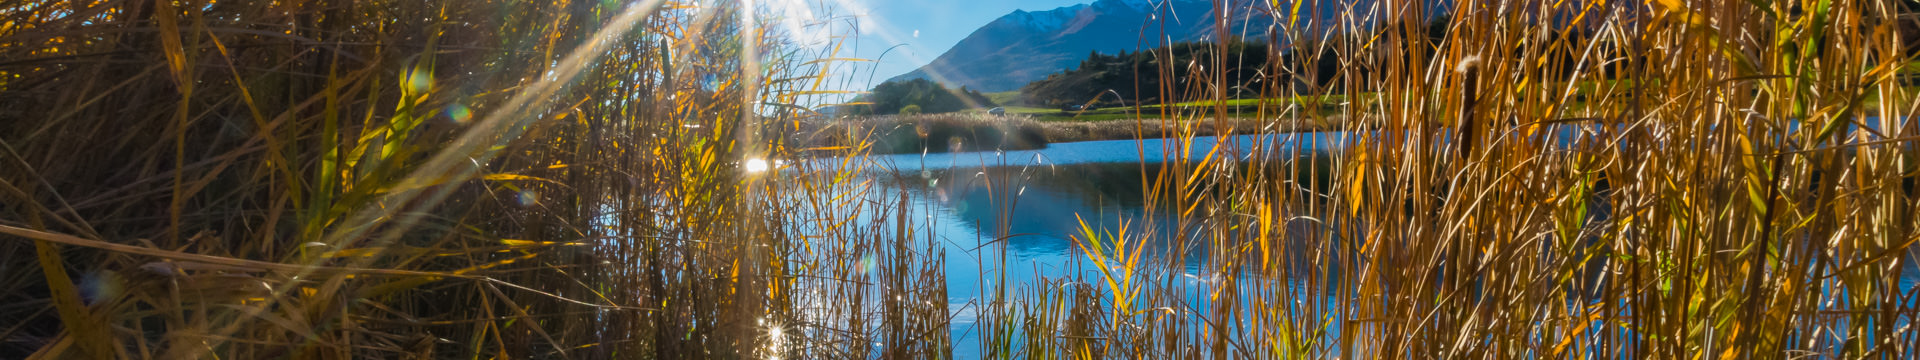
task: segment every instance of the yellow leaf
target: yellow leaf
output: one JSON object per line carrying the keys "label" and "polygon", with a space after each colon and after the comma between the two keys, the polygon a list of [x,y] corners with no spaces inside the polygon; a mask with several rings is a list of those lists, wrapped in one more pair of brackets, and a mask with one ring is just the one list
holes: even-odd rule
{"label": "yellow leaf", "polygon": [[529,246],[544,246],[567,245],[580,245],[577,243],[544,241],[521,240],[517,239],[500,239],[501,243],[505,245],[518,247]]}
{"label": "yellow leaf", "polygon": [[112,355],[113,339],[104,324],[94,320],[93,314],[81,299],[78,288],[72,281],[65,269],[62,257],[56,245],[51,242],[42,240],[34,242],[39,261],[56,310],[68,336],[78,341],[82,357],[105,359]]}
{"label": "yellow leaf", "polygon": [[484,176],[480,179],[490,181],[537,181],[555,183],[555,181],[547,179],[529,176],[513,174],[499,173],[497,174],[490,174]]}
{"label": "yellow leaf", "polygon": [[374,247],[372,248],[361,248],[343,249],[326,253],[323,257],[330,258],[338,258],[365,257],[377,255],[387,250],[382,247]]}

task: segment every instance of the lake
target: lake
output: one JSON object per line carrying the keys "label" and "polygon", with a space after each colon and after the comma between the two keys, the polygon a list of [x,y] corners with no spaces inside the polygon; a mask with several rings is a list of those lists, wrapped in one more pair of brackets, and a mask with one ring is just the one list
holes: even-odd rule
{"label": "lake", "polygon": [[[1013,151],[882,155],[868,158],[867,176],[879,181],[878,197],[906,190],[909,217],[944,250],[949,307],[953,320],[950,328],[955,358],[980,358],[980,337],[975,314],[1002,280],[1011,289],[1075,275],[1091,279],[1101,278],[1078,249],[1071,238],[1081,232],[1081,220],[1095,230],[1113,230],[1125,225],[1132,231],[1150,231],[1161,239],[1173,238],[1175,231],[1168,211],[1148,211],[1143,171],[1150,175],[1162,162],[1182,158],[1195,161],[1211,156],[1230,161],[1260,161],[1309,155],[1337,148],[1346,140],[1343,133],[1298,133],[1292,134],[1197,137],[1185,142],[1173,139],[1126,140],[1055,143],[1044,149]],[[1188,275],[1198,283],[1203,251],[1189,249]]]}
{"label": "lake", "polygon": [[[1262,161],[1277,162],[1320,158],[1345,146],[1352,136],[1347,133],[1301,133],[1293,134],[1198,137],[1186,142],[1170,139],[1128,140],[1057,143],[1043,149],[1015,151],[911,154],[870,156],[863,171],[877,186],[872,196],[890,201],[898,193],[905,193],[905,217],[912,219],[916,237],[928,237],[946,257],[944,264],[950,337],[955,359],[982,357],[980,312],[998,289],[1023,289],[1076,277],[1097,283],[1103,277],[1074,242],[1083,221],[1094,230],[1128,229],[1128,233],[1149,233],[1156,239],[1198,237],[1202,234],[1180,234],[1169,208],[1149,208],[1146,174],[1153,174],[1171,160]],[[1170,277],[1183,278],[1183,301],[1196,310],[1208,307],[1210,280],[1206,276],[1205,241],[1188,241],[1186,245],[1162,240],[1149,252],[1162,256],[1182,254],[1185,273],[1167,273]],[[1578,127],[1567,126],[1555,131],[1560,143],[1577,136]],[[1341,335],[1341,325],[1332,323],[1321,336],[1331,339]],[[1248,282],[1288,283],[1282,287],[1297,287],[1290,279],[1244,279]],[[1910,289],[1916,277],[1909,266],[1899,284]],[[1606,205],[1597,201],[1593,219],[1604,221]],[[1327,228],[1340,219],[1317,219]],[[1339,270],[1328,267],[1325,273],[1336,278]],[[1240,293],[1242,301],[1258,294]]]}

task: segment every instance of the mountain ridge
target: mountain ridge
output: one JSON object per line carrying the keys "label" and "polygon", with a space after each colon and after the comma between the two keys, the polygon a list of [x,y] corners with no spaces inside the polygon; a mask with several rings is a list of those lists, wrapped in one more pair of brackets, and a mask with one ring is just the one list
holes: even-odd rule
{"label": "mountain ridge", "polygon": [[[1130,51],[1162,45],[1169,39],[1175,42],[1212,39],[1214,22],[1212,1],[1202,0],[1176,0],[1161,2],[1146,0],[1098,0],[1091,3],[1074,5],[1043,11],[1014,11],[976,30],[930,63],[910,72],[890,78],[888,82],[925,78],[949,86],[989,92],[1016,90],[1027,83],[1073,66],[1092,52],[1113,53],[1124,50]],[[1234,20],[1229,32],[1250,37],[1261,37],[1272,22],[1270,18],[1253,14],[1254,5],[1266,3],[1247,0],[1233,0],[1229,14]],[[1167,37],[1148,37],[1141,34],[1159,34],[1163,29]]]}

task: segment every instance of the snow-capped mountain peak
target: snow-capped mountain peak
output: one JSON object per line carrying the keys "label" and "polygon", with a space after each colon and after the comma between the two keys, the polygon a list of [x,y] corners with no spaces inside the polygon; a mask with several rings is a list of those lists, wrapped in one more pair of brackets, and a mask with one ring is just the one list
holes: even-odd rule
{"label": "snow-capped mountain peak", "polygon": [[1027,28],[1043,32],[1057,30],[1074,18],[1079,11],[1088,6],[1083,4],[1046,11],[1017,11],[1006,16],[1001,21],[1009,22]]}
{"label": "snow-capped mountain peak", "polygon": [[[1122,3],[1136,11],[1147,13],[1155,12],[1154,10],[1158,8],[1163,8],[1173,3],[1179,3],[1185,5],[1189,5],[1190,3],[1207,2],[1207,0],[1099,0],[1102,1],[1112,1]],[[1239,2],[1229,1],[1231,3],[1237,3]]]}
{"label": "snow-capped mountain peak", "polygon": [[1119,0],[1122,2],[1131,7],[1137,11],[1146,12],[1152,12],[1158,1],[1154,0]]}

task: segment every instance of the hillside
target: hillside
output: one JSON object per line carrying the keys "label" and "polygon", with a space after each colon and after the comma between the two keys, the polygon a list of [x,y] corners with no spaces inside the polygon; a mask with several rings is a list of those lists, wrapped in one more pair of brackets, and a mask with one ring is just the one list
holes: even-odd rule
{"label": "hillside", "polygon": [[[1181,41],[1213,39],[1215,18],[1211,16],[1212,2],[1205,0],[1173,0],[1164,2],[1143,0],[1100,0],[1092,3],[1035,12],[1016,11],[980,28],[930,63],[914,71],[893,78],[887,81],[900,81],[925,78],[953,87],[963,86],[987,92],[1016,90],[1028,83],[1077,64],[1093,52],[1112,53],[1162,45],[1164,39]],[[1262,15],[1266,2],[1236,1],[1250,3],[1237,6],[1227,14],[1234,20],[1229,32],[1235,36],[1254,38],[1263,36],[1272,23],[1270,16]],[[1159,34],[1164,31],[1166,37],[1141,35]]]}

